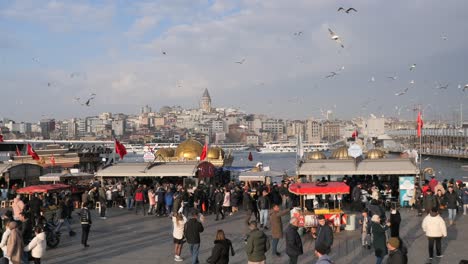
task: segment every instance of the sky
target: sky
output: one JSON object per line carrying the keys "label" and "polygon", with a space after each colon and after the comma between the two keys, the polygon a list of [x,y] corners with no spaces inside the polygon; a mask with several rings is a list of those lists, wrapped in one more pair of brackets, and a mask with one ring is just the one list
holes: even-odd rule
{"label": "sky", "polygon": [[[3,0],[0,5],[0,116],[20,121],[35,121],[45,117],[60,119],[96,115],[102,112],[138,113],[141,106],[148,105],[157,110],[165,105],[178,105],[188,108],[196,108],[204,89],[208,87],[214,107],[237,107],[249,113],[266,114],[273,117],[294,119],[321,118],[325,112],[332,111],[335,117],[343,119],[370,115],[413,119],[416,115],[412,109],[421,104],[426,119],[451,119],[458,115],[461,103],[468,109],[468,90],[464,93],[458,86],[468,84],[468,17],[465,12],[468,8],[468,0],[416,0],[406,1],[366,0],[344,1],[322,0],[192,0],[126,1],[122,0],[78,1]],[[342,40],[344,48],[331,39],[327,28],[332,29]],[[93,93],[97,94],[89,107],[81,105],[75,98],[82,103]],[[354,7],[358,12],[337,12],[338,7]],[[400,96],[394,95],[406,88],[409,92]],[[332,78],[326,78],[332,71],[340,73]],[[448,85],[448,89],[437,89],[438,83],[442,86]]]}

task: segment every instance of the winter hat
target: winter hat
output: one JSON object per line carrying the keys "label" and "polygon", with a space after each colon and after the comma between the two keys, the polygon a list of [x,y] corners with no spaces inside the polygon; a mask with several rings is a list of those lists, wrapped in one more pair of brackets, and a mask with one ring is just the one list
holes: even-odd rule
{"label": "winter hat", "polygon": [[400,244],[400,242],[398,238],[396,237],[391,237],[388,241],[387,243],[391,245],[391,246],[395,248],[399,248]]}

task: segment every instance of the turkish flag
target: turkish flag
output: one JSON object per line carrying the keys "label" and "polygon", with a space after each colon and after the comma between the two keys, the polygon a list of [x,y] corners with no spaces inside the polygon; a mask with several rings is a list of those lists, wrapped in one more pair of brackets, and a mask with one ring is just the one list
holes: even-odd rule
{"label": "turkish flag", "polygon": [[352,137],[353,138],[357,138],[358,136],[358,132],[356,129],[352,134],[351,138]]}
{"label": "turkish flag", "polygon": [[52,165],[53,166],[57,165],[56,164],[54,155],[52,154],[50,157],[50,162]]}
{"label": "turkish flag", "polygon": [[251,152],[249,152],[248,159],[249,161],[253,161],[253,156]]}
{"label": "turkish flag", "polygon": [[119,153],[120,159],[124,159],[123,158],[127,153],[125,146],[122,144],[117,140],[115,140],[115,151],[118,155]]}
{"label": "turkish flag", "polygon": [[421,112],[418,112],[417,123],[417,136],[420,137],[421,137],[423,125],[423,121],[421,116]]}
{"label": "turkish flag", "polygon": [[4,142],[3,134],[2,136],[0,133],[0,143]]}
{"label": "turkish flag", "polygon": [[30,144],[28,142],[27,147],[27,154],[31,156],[33,160],[40,160],[39,156],[38,155],[34,150]]}
{"label": "turkish flag", "polygon": [[21,153],[18,147],[18,145],[16,145],[16,156],[21,156]]}
{"label": "turkish flag", "polygon": [[206,158],[208,150],[208,146],[205,142],[205,144],[203,148],[202,152],[200,156],[200,160],[202,161]]}

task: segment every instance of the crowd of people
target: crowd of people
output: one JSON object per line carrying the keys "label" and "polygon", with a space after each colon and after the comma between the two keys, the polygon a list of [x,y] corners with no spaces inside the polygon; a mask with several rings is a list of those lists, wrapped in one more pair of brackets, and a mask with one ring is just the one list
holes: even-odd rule
{"label": "crowd of people", "polygon": [[[91,209],[98,209],[101,219],[107,219],[107,208],[115,207],[128,210],[132,213],[171,219],[173,227],[174,261],[180,262],[184,243],[188,245],[192,264],[199,263],[200,235],[204,230],[205,217],[212,214],[216,221],[221,221],[230,215],[243,214],[245,226],[245,253],[249,263],[261,264],[265,263],[267,251],[273,258],[282,256],[277,246],[280,240],[284,238],[286,247],[284,252],[288,257],[290,263],[299,263],[300,256],[309,253],[303,250],[299,219],[295,217],[290,217],[288,226],[283,231],[283,216],[289,215],[291,209],[299,204],[299,198],[288,191],[288,186],[295,180],[289,180],[276,184],[259,184],[255,187],[233,182],[221,185],[207,184],[201,183],[196,187],[167,183],[140,183],[134,180],[126,181],[109,180],[104,182],[93,181],[79,199],[66,192],[48,196],[33,195],[30,200],[18,195],[13,202],[12,209],[3,216],[4,231],[0,245],[4,256],[12,263],[26,263],[30,260],[39,263],[44,255],[46,247],[46,235],[43,229],[46,221],[42,208],[51,205],[57,206],[56,223],[53,232],[60,232],[65,224],[70,237],[76,234],[72,229],[71,220],[73,211],[80,207],[79,220],[81,227],[81,243],[84,248],[89,247],[88,238],[92,223],[91,216]],[[350,186],[351,194],[342,199],[349,202],[349,209],[362,215],[359,219],[362,247],[366,250],[373,249],[377,263],[394,264],[407,263],[407,246],[404,245],[399,233],[400,225],[404,222],[395,203],[388,203],[388,197],[396,197],[398,190],[390,183],[384,184],[375,179],[366,182],[353,178],[345,177],[344,181]],[[468,189],[462,183],[449,180],[439,182],[434,178],[420,186],[416,183],[414,199],[410,204],[417,211],[419,216],[425,215],[421,226],[428,239],[429,258],[442,258],[441,241],[447,234],[447,227],[442,215],[447,217],[449,226],[455,224],[457,214],[461,207],[465,216],[468,208]],[[330,255],[333,249],[334,231],[331,224],[321,215],[317,215],[318,227],[310,230],[310,238],[315,240],[314,254],[318,257],[317,264],[334,263]],[[229,263],[229,257],[236,253],[232,244],[221,227],[216,233],[211,255],[205,262],[212,263]],[[318,203],[306,203],[306,207],[317,207],[327,203],[328,198],[318,197]]]}

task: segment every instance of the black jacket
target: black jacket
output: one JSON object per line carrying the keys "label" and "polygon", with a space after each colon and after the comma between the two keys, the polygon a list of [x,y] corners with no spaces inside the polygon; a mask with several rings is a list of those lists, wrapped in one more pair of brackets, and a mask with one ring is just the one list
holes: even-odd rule
{"label": "black jacket", "polygon": [[88,208],[82,208],[80,214],[80,221],[82,225],[84,224],[88,224],[88,225],[92,224],[91,216],[90,212]]}
{"label": "black jacket", "polygon": [[285,233],[286,243],[286,254],[289,256],[298,256],[303,254],[303,249],[302,242],[301,238],[298,233],[298,227],[295,226],[290,224],[287,228]]}
{"label": "black jacket", "polygon": [[329,254],[333,243],[333,231],[329,225],[327,224],[326,224],[323,226],[319,225],[317,229],[317,235],[316,242],[314,242],[318,245],[322,244],[326,246],[328,248],[326,254]]}
{"label": "black jacket", "polygon": [[266,196],[261,196],[258,200],[258,209],[261,210],[265,210],[270,209],[270,201],[268,197]]}
{"label": "black jacket", "polygon": [[244,192],[243,195],[243,209],[247,211],[254,209],[252,207],[252,198],[248,192]]}
{"label": "black jacket", "polygon": [[228,264],[229,262],[229,251],[230,249],[233,257],[235,255],[234,250],[231,242],[228,238],[224,240],[218,240],[214,241],[215,246],[212,250],[212,255],[206,261],[210,264]]}
{"label": "black jacket", "polygon": [[200,242],[200,235],[204,230],[204,228],[201,222],[194,218],[192,218],[185,224],[184,231],[184,235],[187,241],[187,243],[192,244],[199,244]]}
{"label": "black jacket", "polygon": [[42,203],[40,199],[36,197],[33,197],[29,203],[30,204],[30,208],[31,212],[35,215],[39,215],[40,214],[40,210]]}
{"label": "black jacket", "polygon": [[[460,200],[456,192],[454,191],[451,193],[447,191],[445,194],[445,204],[446,204],[448,209],[456,209],[457,207],[457,201],[459,201]],[[460,203],[461,205],[461,200]]]}
{"label": "black jacket", "polygon": [[389,252],[386,264],[405,264],[404,259],[404,257],[402,253],[399,249],[395,249],[395,250]]}
{"label": "black jacket", "polygon": [[401,219],[401,217],[399,211],[397,211],[396,214],[390,214],[390,223],[391,223],[390,227],[391,233],[391,237],[399,237],[399,230]]}
{"label": "black jacket", "polygon": [[361,187],[360,189],[357,185],[356,188],[355,186],[352,192],[352,200],[355,202],[361,202],[361,197],[362,193],[361,192]]}

